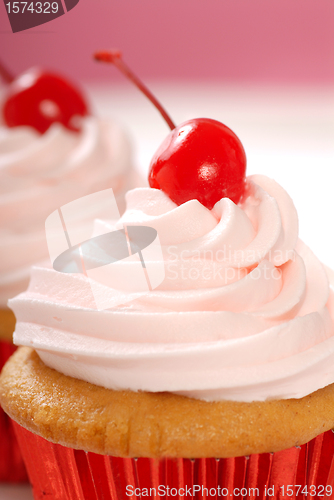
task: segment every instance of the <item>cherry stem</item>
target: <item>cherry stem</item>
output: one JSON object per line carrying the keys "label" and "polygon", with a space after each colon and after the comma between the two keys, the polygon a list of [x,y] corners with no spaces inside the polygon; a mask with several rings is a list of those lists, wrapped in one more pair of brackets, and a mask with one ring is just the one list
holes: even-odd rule
{"label": "cherry stem", "polygon": [[102,50],[104,51],[99,51],[94,54],[94,59],[100,62],[111,63],[115,65],[124,75],[136,85],[153,104],[158,110],[167,123],[171,130],[175,129],[175,125],[170,117],[160,103],[150,91],[123,61],[121,52],[118,50]]}
{"label": "cherry stem", "polygon": [[0,62],[0,74],[2,78],[5,82],[9,84],[13,82],[14,81],[14,77],[13,76],[7,69],[3,64],[4,63]]}

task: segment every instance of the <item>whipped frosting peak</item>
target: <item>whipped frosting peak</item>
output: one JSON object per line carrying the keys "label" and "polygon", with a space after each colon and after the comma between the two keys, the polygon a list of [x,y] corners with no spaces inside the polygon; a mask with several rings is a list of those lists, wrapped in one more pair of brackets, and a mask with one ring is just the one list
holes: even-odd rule
{"label": "whipped frosting peak", "polygon": [[[66,374],[112,389],[125,389],[157,392],[168,391],[205,400],[261,401],[274,398],[300,398],[334,381],[334,297],[327,272],[312,252],[298,237],[298,217],[291,198],[276,182],[264,176],[247,177],[247,197],[238,205],[223,197],[210,211],[194,199],[177,207],[162,191],[149,188],[137,188],[127,193],[127,207],[120,221],[97,221],[97,231],[112,230],[129,225],[148,226],[155,228],[160,238],[165,278],[154,290],[140,294],[126,290],[121,281],[131,277],[131,263],[117,262],[113,264],[115,271],[115,305],[107,310],[97,311],[89,284],[85,276],[59,273],[48,267],[34,268],[28,290],[9,302],[18,319],[15,335],[15,344],[33,346],[46,364]],[[117,296],[117,287],[126,296],[123,304]],[[101,284],[101,294],[110,292]]]}

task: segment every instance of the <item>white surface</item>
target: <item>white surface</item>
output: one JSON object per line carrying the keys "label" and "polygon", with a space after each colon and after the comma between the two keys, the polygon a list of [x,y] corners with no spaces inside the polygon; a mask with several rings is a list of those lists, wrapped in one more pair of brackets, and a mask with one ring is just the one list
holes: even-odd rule
{"label": "white surface", "polygon": [[[300,235],[322,261],[334,269],[334,230],[332,221],[334,213],[333,203],[334,191],[334,88],[288,88],[228,87],[216,84],[169,84],[153,83],[149,86],[177,124],[190,118],[207,117],[219,120],[234,130],[244,144],[248,160],[248,174],[261,173],[275,178],[292,196],[298,211],[300,223]],[[148,100],[129,84],[121,88],[109,87],[87,87],[99,116],[113,117],[130,130],[135,147],[137,163],[142,172],[146,175],[151,157],[170,130]],[[0,486],[0,500],[29,500],[33,498],[29,487]]]}

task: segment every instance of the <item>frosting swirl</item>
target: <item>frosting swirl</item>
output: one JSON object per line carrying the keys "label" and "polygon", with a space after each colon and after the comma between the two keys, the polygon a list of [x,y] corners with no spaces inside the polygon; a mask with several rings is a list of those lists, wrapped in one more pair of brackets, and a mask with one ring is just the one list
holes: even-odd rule
{"label": "frosting swirl", "polygon": [[125,191],[134,186],[134,173],[130,170],[131,162],[131,148],[123,132],[114,124],[91,117],[86,117],[82,122],[82,130],[80,134],[74,133],[57,123],[51,126],[45,134],[41,135],[30,127],[0,128],[0,307],[4,307],[8,299],[26,288],[28,281],[31,265],[48,257],[44,225],[46,217],[55,209],[72,200],[102,189],[113,188],[121,210]]}
{"label": "frosting swirl", "polygon": [[122,269],[125,282],[131,274],[131,264],[114,263],[119,291],[127,297],[123,305],[101,311],[94,310],[94,299],[88,282],[84,275],[63,274],[47,268],[34,268],[28,291],[9,301],[18,319],[14,340],[16,344],[35,347],[46,364],[66,374],[112,389],[142,390],[155,392],[168,391],[206,400],[262,401],[271,398],[299,398],[334,382],[334,300],[325,269],[309,249],[298,238],[298,217],[291,198],[276,182],[264,176],[252,176],[247,179],[247,196],[238,206],[226,198],[220,200],[210,212],[195,199],[177,207],[162,191],[146,188],[132,190],[127,195],[127,209],[119,222],[99,222],[96,227],[107,226],[112,230],[123,225],[146,225],[156,229],[160,239],[166,278],[156,289],[146,294],[138,294],[126,290],[126,283],[119,282]]}

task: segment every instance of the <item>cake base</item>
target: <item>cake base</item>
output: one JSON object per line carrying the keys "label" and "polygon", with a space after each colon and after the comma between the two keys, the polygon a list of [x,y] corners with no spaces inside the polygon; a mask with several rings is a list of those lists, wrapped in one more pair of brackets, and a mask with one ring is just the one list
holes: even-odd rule
{"label": "cake base", "polygon": [[64,375],[46,366],[31,348],[20,348],[5,366],[0,378],[0,400],[4,409],[15,421],[28,430],[50,441],[71,448],[120,457],[228,458],[254,454],[276,452],[306,443],[334,426],[334,383],[301,399],[246,403],[224,401],[218,402],[206,402],[168,393],[152,393],[108,390]]}

